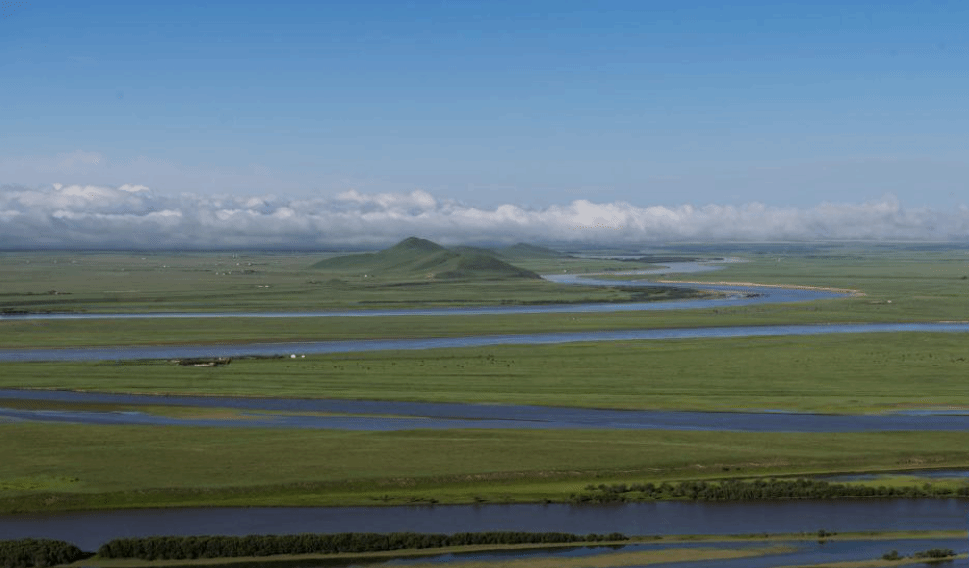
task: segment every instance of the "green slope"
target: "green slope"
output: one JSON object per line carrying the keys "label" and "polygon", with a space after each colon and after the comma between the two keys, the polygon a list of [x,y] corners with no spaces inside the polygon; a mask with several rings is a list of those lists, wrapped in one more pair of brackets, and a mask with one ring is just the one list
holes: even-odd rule
{"label": "green slope", "polygon": [[519,278],[536,279],[540,277],[535,273],[512,265],[490,254],[484,249],[473,249],[466,247],[450,250],[428,240],[410,237],[390,248],[374,253],[357,254],[327,259],[314,264],[313,268],[330,272],[363,273],[382,278],[411,279],[500,279]]}

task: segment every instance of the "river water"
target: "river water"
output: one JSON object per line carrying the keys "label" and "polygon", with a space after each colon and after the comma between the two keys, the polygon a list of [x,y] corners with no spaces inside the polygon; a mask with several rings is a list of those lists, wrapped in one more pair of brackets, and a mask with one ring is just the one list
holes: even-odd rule
{"label": "river water", "polygon": [[434,338],[236,344],[83,347],[79,348],[36,348],[0,349],[0,362],[59,361],[87,361],[257,356],[267,356],[291,354],[318,354],[392,350],[414,350],[522,344],[551,344],[583,342],[746,337],[763,337],[767,336],[913,332],[926,333],[969,333],[969,322],[889,323],[744,326],[548,333]]}
{"label": "river water", "polygon": [[[0,419],[111,425],[310,428],[379,431],[425,429],[584,429],[788,432],[933,431],[969,431],[969,414],[914,415],[904,414],[870,415],[833,415],[759,412],[688,412],[617,410],[516,405],[499,405],[322,399],[254,398],[206,396],[169,396],[34,390],[0,389]],[[170,406],[237,409],[241,411],[237,419],[207,419],[177,418],[137,411],[138,406]],[[126,405],[124,410],[25,409],[4,407],[4,400],[43,401],[74,404],[87,403]],[[289,414],[294,412],[337,414],[321,416]]]}
{"label": "river water", "polygon": [[29,537],[60,538],[89,550],[112,538],[131,536],[220,534],[231,535],[357,532],[399,532],[450,533],[470,531],[557,531],[581,534],[619,532],[631,535],[733,534],[835,531],[945,530],[965,528],[966,501],[955,499],[870,499],[845,501],[707,502],[662,502],[607,505],[473,505],[316,508],[312,507],[148,509],[0,516],[0,539]]}

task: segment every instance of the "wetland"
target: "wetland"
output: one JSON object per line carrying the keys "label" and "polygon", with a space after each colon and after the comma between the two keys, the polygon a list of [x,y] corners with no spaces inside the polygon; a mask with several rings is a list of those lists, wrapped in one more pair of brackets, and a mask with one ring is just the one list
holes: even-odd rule
{"label": "wetland", "polygon": [[[710,482],[792,476],[859,475],[845,482],[913,488],[926,482],[955,493],[966,483],[961,475],[919,476],[919,469],[962,471],[969,465],[964,421],[969,402],[957,379],[965,375],[966,255],[959,249],[907,251],[904,247],[860,250],[822,248],[777,259],[777,250],[719,251],[717,272],[710,262],[669,266],[663,280],[690,280],[691,285],[642,281],[659,274],[627,274],[631,264],[607,259],[532,258],[518,264],[555,278],[483,283],[464,279],[468,264],[445,255],[457,280],[401,286],[409,277],[400,273],[366,278],[345,265],[323,278],[307,273],[307,256],[249,255],[253,272],[214,276],[199,267],[223,256],[199,254],[135,259],[130,255],[77,255],[87,265],[52,266],[56,253],[6,255],[24,268],[3,272],[5,290],[23,289],[42,274],[59,294],[5,295],[0,330],[5,353],[89,353],[72,361],[5,359],[0,383],[7,403],[0,445],[18,460],[0,464],[0,504],[12,526],[28,526],[33,515],[55,524],[72,515],[142,514],[147,518],[185,513],[179,524],[228,504],[237,521],[285,510],[266,505],[298,505],[303,513],[356,518],[347,505],[379,504],[363,523],[371,531],[384,518],[410,523],[425,513],[447,520],[459,502],[501,518],[501,527],[532,516],[528,507],[551,508],[556,518],[570,518],[585,507],[603,517],[591,533],[622,522],[624,507],[687,507],[668,515],[636,509],[638,516],[684,523],[676,534],[696,534],[718,505],[744,507],[730,515],[753,520],[750,532],[781,531],[780,520],[760,514],[774,502],[725,503],[662,501],[580,506],[560,503],[590,487],[625,483]],[[863,523],[838,530],[888,530],[962,527],[962,499],[779,501],[778,506],[806,507],[783,515],[808,522],[790,531],[812,531],[851,518],[850,507],[887,505],[909,509],[858,513],[867,520],[910,519],[901,527],[866,528]],[[230,356],[231,364],[209,368],[172,365],[173,358]],[[349,338],[373,350],[363,352],[337,351]],[[105,287],[106,280],[128,279],[134,287]],[[111,527],[110,519],[98,517],[89,527]],[[765,567],[787,562],[768,554]],[[118,346],[144,352],[119,356]],[[264,524],[291,530],[278,518]],[[152,534],[175,534],[158,524]],[[635,301],[644,292],[658,302]],[[644,528],[628,534],[660,534]],[[585,275],[608,270],[608,278]]]}

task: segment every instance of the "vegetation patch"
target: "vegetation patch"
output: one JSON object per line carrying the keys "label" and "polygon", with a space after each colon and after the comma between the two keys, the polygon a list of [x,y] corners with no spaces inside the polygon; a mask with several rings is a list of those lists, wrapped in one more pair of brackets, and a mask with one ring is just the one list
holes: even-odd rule
{"label": "vegetation patch", "polygon": [[328,554],[374,552],[397,550],[439,548],[458,546],[539,544],[615,542],[625,541],[629,538],[620,533],[579,535],[553,532],[537,533],[515,532],[484,532],[480,533],[435,534],[405,533],[379,534],[375,533],[304,534],[296,535],[252,535],[240,537],[214,536],[125,538],[112,540],[99,547],[98,556],[102,558],[137,558],[147,560],[214,558],[307,554]]}
{"label": "vegetation patch", "polygon": [[423,279],[432,278],[448,280],[459,279],[540,279],[537,273],[512,265],[483,249],[466,248],[455,250],[450,250],[428,240],[410,237],[390,248],[377,252],[335,257],[323,260],[313,265],[314,269],[335,273],[361,273],[366,277],[378,276],[382,278],[392,277],[400,279]]}
{"label": "vegetation patch", "polygon": [[892,550],[882,556],[883,560],[895,561],[907,558],[917,559],[930,561],[948,559],[955,557],[957,553],[952,549],[938,548],[928,549],[929,550],[915,552],[909,557],[904,556],[899,554],[897,550]]}
{"label": "vegetation patch", "polygon": [[[750,481],[737,480],[709,481],[686,481],[678,483],[612,484],[587,485],[584,492],[571,495],[571,501],[577,503],[605,503],[650,500],[739,501],[810,499],[878,498],[936,498],[969,497],[969,484],[956,488],[930,484],[902,486],[875,486],[856,484],[839,484],[810,479],[759,479]],[[826,536],[825,531],[819,531],[818,538]]]}
{"label": "vegetation patch", "polygon": [[64,541],[43,539],[22,539],[18,540],[0,540],[0,568],[45,568],[51,566],[71,563],[92,556],[92,554],[84,552],[74,545]]}

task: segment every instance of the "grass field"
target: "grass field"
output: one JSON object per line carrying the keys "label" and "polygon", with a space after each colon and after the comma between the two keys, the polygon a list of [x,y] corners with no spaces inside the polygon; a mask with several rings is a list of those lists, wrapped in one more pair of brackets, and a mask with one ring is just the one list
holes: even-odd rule
{"label": "grass field", "polygon": [[92,363],[6,363],[0,381],[0,387],[90,390],[147,393],[169,393],[523,404],[632,409],[728,410],[763,409],[835,413],[873,413],[918,408],[969,408],[969,394],[964,385],[969,372],[969,338],[964,334],[883,333],[875,334],[644,341],[375,352],[309,356],[305,359],[238,359],[226,366],[210,368],[186,367],[166,362]]}
{"label": "grass field", "polygon": [[[668,327],[682,327],[840,322],[969,321],[969,256],[962,250],[941,252],[878,250],[865,255],[858,252],[790,257],[748,253],[748,262],[727,264],[721,271],[680,276],[680,280],[750,282],[779,285],[805,285],[859,290],[863,296],[811,302],[678,311],[480,316],[406,316],[382,318],[285,319],[245,318],[222,320],[0,321],[0,345],[7,347],[155,343],[244,342],[441,336]],[[183,255],[140,255],[97,253],[3,253],[0,257],[0,310],[121,312],[130,311],[282,311],[509,304],[613,302],[684,297],[682,292],[556,285],[531,279],[431,281],[321,272],[310,267],[317,255],[187,253]],[[568,258],[552,259],[519,260],[521,266],[546,272],[628,269],[636,263]],[[254,273],[229,274],[237,263]]]}
{"label": "grass field", "polygon": [[365,432],[173,427],[84,426],[65,424],[18,423],[1,425],[0,453],[18,458],[0,463],[0,512],[184,505],[331,505],[566,501],[588,484],[804,474],[913,467],[969,467],[969,446],[963,433],[758,434],[721,432],[615,431],[431,431]]}
{"label": "grass field", "polygon": [[[752,434],[697,432],[446,431],[364,432],[73,426],[33,423],[0,423],[0,455],[18,457],[0,462],[0,511],[194,504],[269,505],[458,502],[529,502],[565,499],[586,484],[769,475],[969,466],[966,433]],[[910,408],[968,408],[969,402],[963,383],[969,369],[969,337],[961,334],[877,334],[572,344],[311,356],[296,361],[243,359],[215,368],[180,367],[166,362],[2,364],[0,387],[144,392],[532,404],[587,407],[710,410],[767,409],[866,414]],[[797,251],[764,247],[730,254],[748,260],[711,273],[684,275],[680,279],[851,288],[865,295],[817,302],[664,312],[425,317],[42,321],[0,321],[2,347],[257,341],[443,336],[550,331],[802,323],[969,320],[969,257],[964,249],[819,247]],[[310,267],[325,255],[252,253],[129,254],[113,253],[3,253],[0,257],[0,310],[237,311],[346,309],[371,307],[627,300],[636,296],[631,290],[570,287],[526,279],[502,281],[397,279],[345,269],[338,275]],[[515,259],[516,266],[540,272],[628,270],[632,262],[545,257]],[[696,256],[727,255],[727,250],[696,247]],[[192,416],[195,410],[153,408],[152,412]]]}
{"label": "grass field", "polygon": [[[0,254],[0,312],[78,312],[285,311],[510,304],[628,301],[643,296],[643,292],[580,286],[563,286],[529,278],[465,278],[435,279],[407,272],[368,273],[368,268],[327,270],[312,267],[324,255],[299,253],[113,253],[72,252],[30,253],[4,252]],[[629,262],[565,259],[560,261],[538,260],[538,264],[558,272],[576,272],[628,268]]]}

